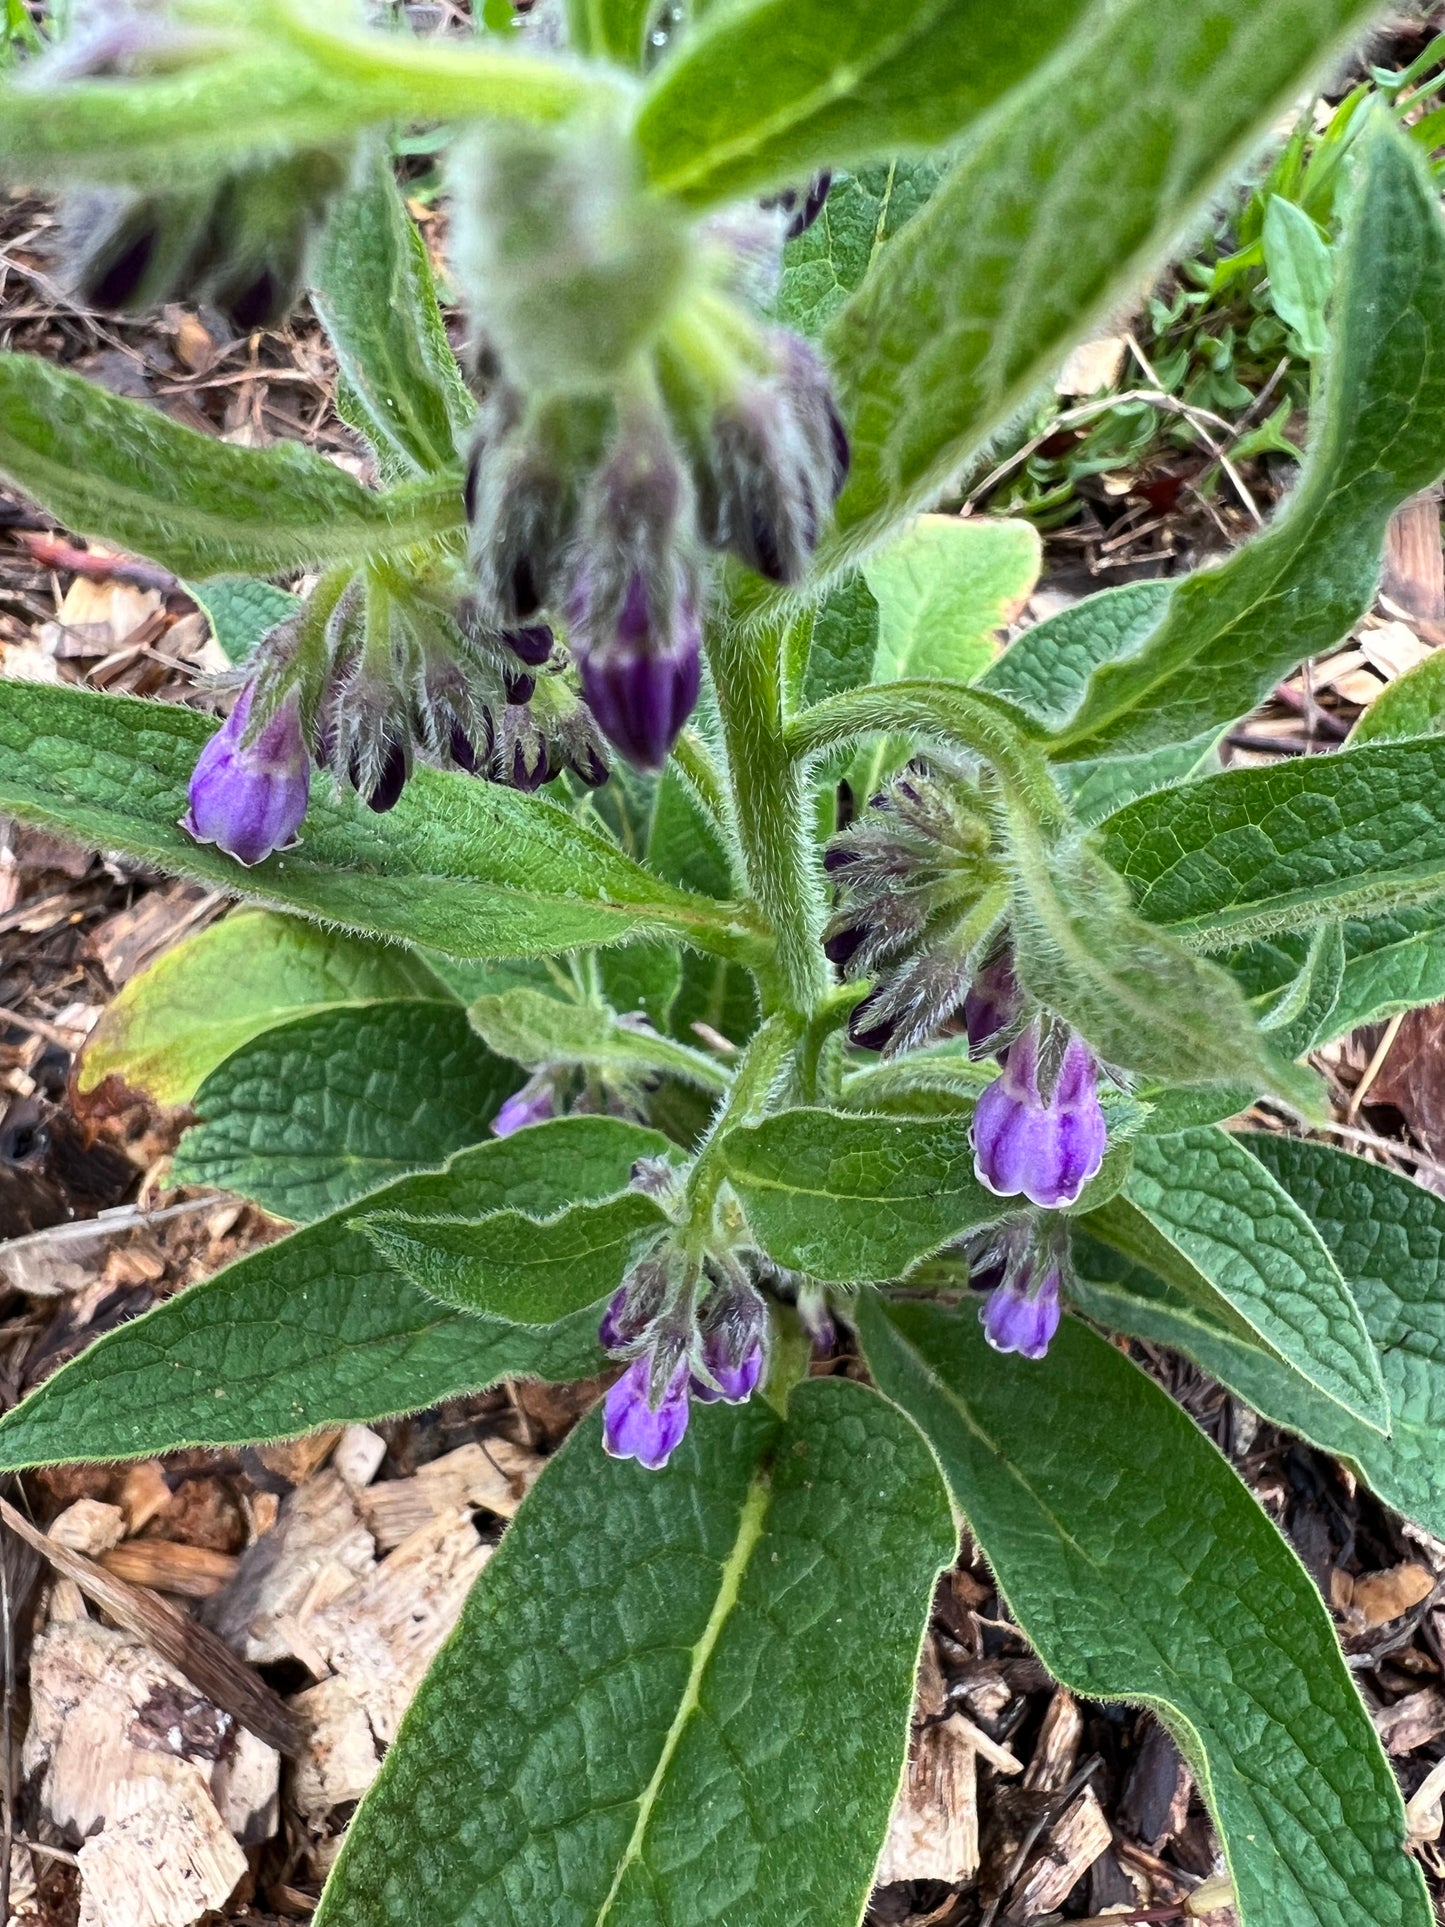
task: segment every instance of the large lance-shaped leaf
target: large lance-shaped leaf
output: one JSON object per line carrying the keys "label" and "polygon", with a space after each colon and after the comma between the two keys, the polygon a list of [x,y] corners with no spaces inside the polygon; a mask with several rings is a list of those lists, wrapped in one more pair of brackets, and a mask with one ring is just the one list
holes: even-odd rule
{"label": "large lance-shaped leaf", "polygon": [[853,439],[853,472],[838,509],[840,535],[830,553],[857,552],[906,510],[927,507],[962,464],[1013,414],[1089,327],[1134,293],[1227,174],[1327,63],[1338,41],[1363,28],[1376,9],[1371,0],[1220,0],[1172,10],[1163,32],[1158,0],[1124,0],[1097,8],[1069,45],[1067,72],[1045,71],[1013,93],[977,130],[929,203],[881,255],[872,273],[824,333]]}
{"label": "large lance-shaped leaf", "polygon": [[783,321],[809,335],[817,335],[862,280],[879,249],[892,239],[928,199],[942,174],[942,164],[928,157],[895,159],[836,177],[819,218],[785,248],[777,309]]}
{"label": "large lance-shaped leaf", "polygon": [[369,438],[389,460],[418,475],[443,472],[456,466],[458,438],[474,412],[442,321],[425,246],[407,214],[384,151],[372,153],[363,174],[334,205],[326,228],[313,299],[337,354],[341,374],[364,415]]}
{"label": "large lance-shaped leaf", "polygon": [[1091,595],[1042,620],[1016,638],[978,682],[979,687],[1010,700],[1047,729],[1058,730],[1079,710],[1093,674],[1103,663],[1135,654],[1159,623],[1176,585],[1169,581],[1146,580]]}
{"label": "large lance-shaped leaf", "polygon": [[0,682],[0,808],[98,848],[124,850],[166,868],[366,934],[425,944],[459,956],[527,956],[665,930],[709,948],[721,909],[666,884],[623,855],[609,839],[541,797],[426,769],[417,771],[394,811],[378,819],[350,793],[319,784],[298,847],[248,869],[179,829],[191,769],[213,725],[189,710],[59,687]]}
{"label": "large lance-shaped leaf", "polygon": [[822,167],[852,165],[903,149],[948,142],[1003,95],[1046,63],[1087,10],[1087,0],[1026,0],[1003,11],[990,0],[897,0],[886,8],[861,0],[755,0],[711,12],[658,71],[638,115],[637,132],[651,185],[700,206],[733,199],[772,185],[788,185]]}
{"label": "large lance-shaped leaf", "polygon": [[79,1073],[80,1088],[89,1090],[113,1073],[167,1106],[188,1103],[203,1080],[230,1054],[273,1027],[337,1006],[362,1007],[381,1001],[447,1002],[447,989],[418,957],[393,945],[374,944],[288,916],[245,909],[182,941],[129,981],[105,1009],[86,1046]]}
{"label": "large lance-shaped leaf", "polygon": [[1242,1927],[1429,1927],[1431,1913],[1422,1877],[1406,1855],[1400,1794],[1337,1645],[1324,1605],[1293,1553],[1224,1460],[1159,1388],[1118,1351],[1070,1319],[1041,1363],[991,1353],[973,1311],[867,1301],[860,1308],[860,1331],[873,1377],[924,1426],[1015,1617],[1051,1671],[1077,1693],[1148,1703],[1160,1713],[1191,1762],[1224,1841]]}
{"label": "large lance-shaped leaf", "polygon": [[[243,1259],[101,1338],[0,1419],[0,1470],[54,1462],[150,1456],[194,1445],[221,1446],[294,1435],[332,1424],[368,1422],[460,1395],[510,1375],[569,1380],[602,1368],[595,1315],[587,1312],[545,1331],[449,1311],[383,1262],[355,1221],[353,1205]],[[570,1199],[608,1196],[625,1183],[633,1161],[669,1150],[661,1135],[616,1119],[566,1118],[460,1154],[445,1173],[403,1179],[372,1196],[374,1208],[480,1212],[508,1202],[538,1212],[561,1209]]]}
{"label": "large lance-shaped leaf", "polygon": [[1133,886],[1138,911],[1147,921],[1202,943],[1218,945],[1244,937],[1312,927],[1323,915],[1361,916],[1424,901],[1445,891],[1445,739],[1429,738],[1403,743],[1385,743],[1263,767],[1220,772],[1176,790],[1136,799],[1099,826],[1094,839],[1105,859]]}
{"label": "large lance-shaped leaf", "polygon": [[235,571],[263,575],[310,564],[352,561],[421,544],[462,525],[461,499],[456,484],[430,484],[383,495],[367,490],[339,468],[296,442],[284,441],[264,450],[235,447],[173,421],[151,406],[117,396],[37,356],[0,353],[0,474],[71,529],[133,549],[188,577]]}
{"label": "large lance-shaped leaf", "polygon": [[521,1209],[505,1209],[468,1222],[398,1210],[369,1211],[359,1220],[379,1253],[423,1290],[446,1304],[519,1325],[549,1326],[595,1304],[612,1292],[635,1260],[654,1244],[671,1222],[659,1204],[641,1192],[630,1189],[604,1201],[574,1205],[545,1221]]}
{"label": "large lance-shaped leaf", "polygon": [[956,1117],[924,1120],[866,1117],[805,1109],[780,1113],[758,1125],[730,1132],[726,1145],[727,1171],[760,1244],[781,1264],[833,1282],[854,1283],[892,1278],[967,1230],[998,1218],[1009,1208],[974,1178],[970,1119]]}
{"label": "large lance-shaped leaf", "polygon": [[458,1004],[412,1001],[318,1012],[269,1030],[240,1048],[207,1077],[193,1100],[202,1122],[184,1135],[173,1162],[173,1183],[225,1188],[254,1200],[275,1217],[308,1222],[410,1172],[441,1165],[453,1153],[482,1141],[500,1104],[522,1081],[518,1070],[486,1049]]}
{"label": "large lance-shaped leaf", "polygon": [[1236,1139],[1212,1125],[1170,1136],[1141,1137],[1123,1193],[1090,1217],[1088,1227],[1131,1257],[1153,1268],[1220,1320],[1224,1304],[1285,1361],[1325,1395],[1380,1432],[1389,1431],[1390,1415],[1379,1360],[1359,1309],[1330,1252],[1308,1217]]}
{"label": "large lance-shaped leaf", "polygon": [[317,1927],[658,1927],[716,1927],[717,1922],[832,1927],[861,1918],[904,1757],[913,1674],[936,1571],[953,1556],[955,1537],[936,1463],[911,1421],[872,1392],[834,1378],[799,1385],[785,1423],[761,1403],[700,1411],[664,1472],[605,1457],[596,1414],[576,1430],[530,1494],[407,1714],[378,1780],[353,1822],[317,1914]]}
{"label": "large lance-shaped leaf", "polygon": [[1299,489],[1272,528],[1217,569],[1201,571],[1177,586],[1162,623],[1136,655],[1100,668],[1080,709],[1057,739],[1056,752],[1070,760],[1147,749],[1194,736],[1248,712],[1297,662],[1330,646],[1368,609],[1378,582],[1386,524],[1397,505],[1436,479],[1445,464],[1445,233],[1433,184],[1418,150],[1383,115],[1357,145],[1358,179],[1340,248],[1333,320],[1334,346],[1315,438]]}

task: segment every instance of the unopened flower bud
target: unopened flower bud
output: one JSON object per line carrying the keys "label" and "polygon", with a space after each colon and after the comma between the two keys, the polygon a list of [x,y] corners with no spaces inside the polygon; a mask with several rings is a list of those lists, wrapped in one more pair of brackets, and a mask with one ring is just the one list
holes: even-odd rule
{"label": "unopened flower bud", "polygon": [[659,771],[698,700],[701,672],[701,626],[689,588],[679,583],[671,608],[659,607],[646,580],[639,571],[633,575],[611,631],[599,634],[586,581],[581,584],[571,609],[583,692],[593,716],[610,742],[639,769]]}
{"label": "unopened flower bud", "polygon": [[498,720],[493,765],[495,780],[524,792],[535,791],[558,773],[552,764],[550,743],[528,707],[508,704],[502,711]]}
{"label": "unopened flower bud", "polygon": [[263,723],[251,744],[244,743],[254,690],[250,684],[243,689],[229,717],[201,751],[190,782],[189,807],[180,825],[198,841],[213,843],[245,865],[253,865],[294,842],[307,808],[310,776],[309,761],[295,701],[287,701]]}
{"label": "unopened flower bud", "polygon": [[992,1043],[1017,1020],[1021,1005],[1021,997],[1014,971],[1011,951],[1002,951],[975,973],[965,998],[964,1015],[971,1056],[984,1055]]}
{"label": "unopened flower bud", "polygon": [[1107,1130],[1097,1091],[1097,1066],[1083,1039],[1070,1032],[1054,1087],[1047,1099],[1041,1094],[1039,1080],[1040,1027],[1036,1021],[1010,1046],[1002,1074],[980,1095],[974,1119],[975,1172],[981,1183],[1000,1197],[1022,1195],[1046,1210],[1072,1205],[1101,1166],[1107,1145]]}
{"label": "unopened flower bud", "polygon": [[744,1403],[756,1388],[762,1375],[768,1327],[767,1307],[759,1294],[741,1275],[719,1285],[704,1308],[701,1324],[701,1362],[706,1375],[694,1373],[691,1389],[700,1402],[709,1403],[721,1399],[731,1403]]}
{"label": "unopened flower bud", "polygon": [[543,624],[532,624],[521,628],[504,630],[501,638],[524,664],[531,668],[539,667],[547,662],[554,649],[555,639],[551,628]]}
{"label": "unopened flower bud", "polygon": [[610,1299],[599,1327],[599,1342],[610,1353],[626,1355],[645,1342],[652,1328],[666,1307],[671,1275],[665,1257],[647,1257],[635,1266]]}

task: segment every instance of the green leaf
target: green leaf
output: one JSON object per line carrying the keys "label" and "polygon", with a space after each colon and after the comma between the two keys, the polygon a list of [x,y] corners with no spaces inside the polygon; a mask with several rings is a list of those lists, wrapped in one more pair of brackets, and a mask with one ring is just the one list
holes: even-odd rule
{"label": "green leaf", "polygon": [[638,113],[637,134],[651,186],[701,207],[796,181],[825,166],[850,167],[902,148],[932,147],[950,140],[1050,59],[1085,11],[1084,0],[1061,0],[1004,15],[988,0],[901,0],[885,10],[853,0],[752,0],[711,11],[656,73]]}
{"label": "green leaf", "polygon": [[1395,741],[1445,733],[1445,650],[1436,650],[1383,689],[1359,718],[1350,735],[1350,747],[1373,742]]}
{"label": "green leaf", "polygon": [[1072,842],[1047,849],[1033,827],[1020,820],[1015,827],[1015,854],[1019,876],[1012,918],[1018,976],[1032,994],[1081,1032],[1105,1061],[1175,1084],[1238,1083],[1278,1093],[1291,1103],[1312,1109],[1317,1102],[1311,1080],[1275,1054],[1257,1028],[1239,986],[1226,973],[1131,914],[1121,880],[1086,843]]}
{"label": "green leaf", "polygon": [[532,1326],[550,1326],[604,1299],[616,1288],[625,1273],[670,1224],[657,1202],[639,1191],[627,1190],[596,1204],[576,1204],[544,1222],[516,1208],[501,1210],[471,1221],[371,1210],[359,1221],[382,1256],[432,1297],[452,1306],[506,1322]]}
{"label": "green leaf", "polygon": [[974,1314],[919,1304],[886,1306],[870,1297],[860,1306],[860,1332],[874,1380],[922,1424],[1017,1621],[1052,1673],[1078,1694],[1147,1703],[1159,1712],[1189,1759],[1221,1833],[1243,1927],[1429,1927],[1431,1914],[1421,1873],[1405,1855],[1401,1798],[1314,1585],[1255,1501],[1189,1419],[1127,1357],[1068,1319],[1045,1360],[1035,1363],[990,1352]]}
{"label": "green leaf", "polygon": [[187,591],[209,619],[216,642],[233,666],[248,660],[262,638],[273,628],[299,612],[304,605],[302,599],[254,576],[228,575],[185,585]]}
{"label": "green leaf", "polygon": [[1423,738],[1404,743],[1384,743],[1255,768],[1225,771],[1174,790],[1137,799],[1094,831],[1095,847],[1133,888],[1138,912],[1151,923],[1207,945],[1310,927],[1323,915],[1357,916],[1425,901],[1445,890],[1445,814],[1438,805],[1445,776],[1445,738]]}
{"label": "green leaf", "polygon": [[1378,1358],[1360,1311],[1337,1265],[1310,1219],[1235,1138],[1213,1126],[1172,1135],[1140,1138],[1123,1195],[1090,1217],[1086,1228],[1152,1269],[1218,1316],[1216,1294],[1271,1348],[1321,1392],[1378,1432],[1389,1432],[1391,1417]]}
{"label": "green leaf", "polygon": [[1220,767],[1217,750],[1218,732],[1211,731],[1191,741],[1128,757],[1112,757],[1055,766],[1055,772],[1070,800],[1074,817],[1082,826],[1092,827],[1137,797],[1176,786],[1192,778],[1215,771]]}
{"label": "green leaf", "polygon": [[603,1005],[569,1002],[541,991],[523,987],[476,999],[467,1011],[472,1025],[492,1050],[532,1071],[560,1061],[637,1076],[661,1070],[712,1091],[726,1090],[729,1076],[716,1060],[645,1028],[621,1022],[615,1012]]}
{"label": "green leaf", "polygon": [[861,1283],[897,1277],[919,1260],[975,1226],[994,1221],[1009,1208],[974,1178],[969,1118],[954,1117],[924,1120],[868,1117],[801,1109],[782,1112],[755,1126],[731,1131],[725,1143],[726,1170],[760,1245],[780,1264],[832,1283]]}
{"label": "green leaf", "polygon": [[1133,656],[1160,622],[1175,586],[1172,582],[1147,580],[1094,594],[1044,619],[1015,639],[977,682],[979,687],[1010,700],[1047,729],[1058,730],[1070,721],[1083,701],[1092,673],[1105,662]]}
{"label": "green leaf", "polygon": [[340,373],[365,415],[368,433],[376,448],[417,475],[447,473],[456,467],[458,438],[475,414],[442,321],[425,245],[407,214],[385,150],[378,148],[368,159],[365,169],[333,206],[324,237],[313,300],[337,354]]}
{"label": "green leaf", "polygon": [[682,983],[683,957],[674,945],[655,940],[597,952],[598,974],[603,994],[615,1012],[644,1015],[657,1031],[667,1031]]}
{"label": "green leaf", "polygon": [[809,705],[870,680],[879,646],[881,611],[869,584],[861,572],[832,585],[812,611],[806,665],[801,678],[801,704]]}
{"label": "green leaf", "polygon": [[1327,352],[1326,312],[1332,288],[1332,263],[1329,245],[1310,216],[1297,204],[1275,193],[1269,197],[1263,224],[1262,241],[1271,305],[1287,326],[1293,329],[1304,356],[1315,360]]}
{"label": "green leaf", "polygon": [[1280,1050],[1298,1059],[1330,1032],[1346,966],[1343,927],[1337,919],[1320,923],[1313,932],[1258,942],[1232,954],[1227,961],[1231,973],[1245,987],[1260,1022]]}
{"label": "green leaf", "polygon": [[1356,146],[1356,183],[1338,256],[1338,286],[1324,398],[1302,482],[1270,529],[1224,563],[1177,584],[1162,622],[1134,657],[1100,667],[1078,712],[1056,741],[1055,753],[1069,760],[1145,749],[1190,737],[1246,713],[1304,658],[1322,652],[1349,630],[1374,599],[1387,523],[1396,507],[1437,478],[1445,462],[1439,427],[1445,411],[1445,225],[1424,163],[1386,116],[1367,129]]}
{"label": "green leaf", "polygon": [[[1050,67],[1012,92],[976,131],[930,201],[887,250],[824,335],[853,442],[853,465],[827,558],[860,553],[902,514],[925,507],[1040,386],[1075,341],[1135,294],[1230,172],[1375,10],[1361,0],[1216,0],[1206,9],[1187,9],[1161,34],[1157,0],[1124,0],[1093,11],[1068,46],[1067,72]],[[1013,29],[1017,15],[996,10],[1000,25]]]}
{"label": "green leaf", "polygon": [[897,159],[835,177],[824,207],[814,223],[784,248],[782,277],[777,306],[780,319],[807,335],[817,336],[862,280],[879,249],[900,231],[932,194],[943,169],[936,160],[915,157]]}
{"label": "green leaf", "polygon": [[379,819],[347,791],[314,797],[298,847],[248,869],[179,829],[193,763],[212,727],[206,719],[182,708],[51,686],[0,683],[0,808],[100,848],[124,850],[166,868],[348,928],[468,956],[526,956],[666,931],[707,948],[731,913],[670,887],[621,854],[608,838],[539,796],[428,769],[417,770],[394,811]]}
{"label": "green leaf", "polygon": [[0,474],[71,529],[137,551],[189,578],[233,571],[261,575],[318,563],[336,564],[413,547],[462,527],[460,487],[453,481],[378,495],[297,441],[283,441],[263,450],[233,446],[184,426],[147,404],[122,398],[34,355],[0,354]]}
{"label": "green leaf", "polygon": [[[295,1435],[329,1424],[369,1422],[462,1395],[507,1376],[538,1376],[563,1382],[602,1369],[594,1316],[587,1312],[547,1333],[449,1311],[384,1263],[359,1228],[354,1205],[255,1253],[100,1338],[0,1419],[0,1470],[59,1462],[150,1456],[194,1445],[220,1446]],[[558,1120],[460,1154],[445,1173],[404,1179],[371,1197],[371,1208],[478,1212],[508,1204],[539,1213],[560,1209],[571,1199],[608,1196],[624,1184],[637,1157],[664,1155],[668,1143],[656,1133],[611,1118],[581,1117]]]}
{"label": "green leaf", "polygon": [[1380,1021],[1408,1009],[1445,998],[1445,906],[1436,905],[1396,912],[1366,921],[1347,922],[1344,927],[1346,957],[1340,988],[1328,1025],[1330,1037],[1342,1035],[1361,1024]]}
{"label": "green leaf", "polygon": [[916,677],[971,682],[995,659],[997,631],[1016,616],[1038,579],[1043,550],[1037,530],[1026,521],[927,514],[920,517],[865,564],[863,572],[879,608],[879,640],[871,681],[886,682]]}
{"label": "green leaf", "polygon": [[483,1139],[500,1103],[521,1081],[515,1069],[487,1050],[455,1003],[396,1002],[322,1011],[269,1030],[241,1047],[205,1079],[193,1101],[202,1123],[185,1133],[175,1156],[173,1183],[218,1187],[253,1199],[274,1216],[301,1222],[313,1220],[406,1173],[440,1165],[452,1154]]}
{"label": "green leaf", "polygon": [[358,1006],[398,999],[444,1002],[447,994],[430,969],[405,951],[322,930],[298,919],[260,911],[239,911],[182,941],[129,981],[105,1009],[83,1053],[79,1082],[82,1090],[92,1089],[112,1072],[166,1106],[188,1103],[204,1079],[229,1055],[274,1026],[339,1005]]}
{"label": "green leaf", "polygon": [[915,1426],[874,1393],[837,1379],[799,1385],[785,1424],[760,1403],[700,1410],[668,1466],[658,1474],[604,1456],[597,1413],[576,1429],[528,1497],[403,1722],[377,1782],[353,1822],[317,1914],[317,1927],[412,1927],[486,1921],[490,1926],[709,1927],[722,1921],[828,1927],[860,1919],[903,1764],[914,1669],[937,1569],[954,1556],[955,1536],[938,1470]]}

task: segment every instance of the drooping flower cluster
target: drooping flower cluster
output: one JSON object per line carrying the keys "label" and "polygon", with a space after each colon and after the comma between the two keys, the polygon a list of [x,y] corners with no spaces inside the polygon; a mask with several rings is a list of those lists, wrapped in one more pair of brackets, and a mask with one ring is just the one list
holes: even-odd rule
{"label": "drooping flower cluster", "polygon": [[968,993],[998,941],[1006,898],[1006,875],[994,846],[994,828],[982,794],[967,769],[936,769],[914,764],[874,797],[858,821],[830,843],[824,864],[835,885],[838,905],[823,937],[826,954],[848,979],[877,979],[853,1012],[849,1032],[855,1044],[892,1055],[924,1043],[962,1016]]}
{"label": "drooping flower cluster", "polygon": [[640,769],[659,769],[698,698],[707,551],[728,552],[775,583],[801,581],[849,468],[848,441],[823,364],[802,337],[761,323],[752,307],[761,281],[776,273],[789,211],[732,216],[698,230],[638,186],[632,149],[611,127],[590,126],[561,137],[504,130],[466,149],[455,171],[459,267],[473,294],[482,339],[478,368],[489,386],[472,446],[466,493],[479,602],[485,617],[503,628],[549,616],[564,625],[586,697],[609,741]]}
{"label": "drooping flower cluster", "polygon": [[988,1343],[1000,1353],[1015,1353],[1034,1361],[1044,1357],[1061,1323],[1064,1276],[1067,1269],[1067,1235],[1056,1226],[1044,1230],[1035,1222],[1022,1218],[994,1228],[970,1241],[971,1281],[973,1288],[986,1294],[979,1313]]}
{"label": "drooping flower cluster", "polygon": [[274,629],[259,646],[255,667],[225,724],[204,748],[193,773],[186,829],[251,865],[292,841],[306,810],[311,759],[351,787],[378,813],[394,807],[418,759],[530,791],[567,768],[589,787],[607,781],[608,765],[602,739],[589,711],[568,686],[564,658],[544,624],[501,633],[481,625],[470,597],[457,592],[448,609],[437,586],[408,584],[367,571],[329,593],[319,590],[302,613]]}
{"label": "drooping flower cluster", "polygon": [[769,1322],[765,1301],[731,1257],[711,1257],[700,1264],[665,1244],[634,1267],[610,1301],[598,1331],[604,1350],[629,1364],[605,1396],[604,1447],[614,1457],[635,1459],[650,1470],[663,1466],[686,1432],[690,1401],[745,1403],[764,1377]]}

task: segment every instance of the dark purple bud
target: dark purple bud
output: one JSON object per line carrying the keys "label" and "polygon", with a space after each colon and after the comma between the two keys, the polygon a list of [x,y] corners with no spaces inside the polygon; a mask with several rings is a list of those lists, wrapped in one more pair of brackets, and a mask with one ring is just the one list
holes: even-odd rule
{"label": "dark purple bud", "polygon": [[645,1353],[634,1361],[607,1392],[604,1408],[604,1449],[615,1458],[635,1458],[645,1469],[660,1470],[683,1437],[688,1423],[688,1367],[685,1360],[680,1361],[667,1381],[656,1406],[651,1403],[651,1358]]}
{"label": "dark purple bud", "polygon": [[552,629],[543,623],[502,631],[502,638],[523,663],[534,668],[544,664],[552,653],[555,639]]}
{"label": "dark purple bud", "polygon": [[293,843],[306,812],[311,771],[295,700],[287,701],[262,727],[253,743],[243,744],[254,688],[245,686],[230,715],[201,751],[191,777],[188,810],[180,825],[198,841],[212,843],[245,865],[253,865]]}
{"label": "dark purple bud", "polygon": [[627,1354],[635,1352],[647,1339],[666,1305],[670,1283],[670,1268],[665,1258],[649,1257],[639,1262],[628,1275],[610,1300],[599,1326],[599,1341],[608,1352]]}
{"label": "dark purple bud", "polygon": [[1003,951],[975,973],[964,1001],[964,1016],[971,1056],[984,1055],[995,1039],[1015,1022],[1020,1012],[1021,996],[1014,972],[1011,952]]}
{"label": "dark purple bud", "polygon": [[521,1130],[550,1120],[556,1115],[556,1092],[552,1079],[545,1074],[537,1074],[502,1104],[490,1126],[491,1133],[501,1139]]}
{"label": "dark purple bud", "polygon": [[639,769],[661,771],[673,744],[695,706],[700,686],[701,635],[695,607],[687,593],[681,596],[673,634],[655,631],[646,584],[640,574],[633,574],[613,636],[597,642],[583,642],[587,624],[585,585],[578,594],[582,612],[578,622],[579,670],[585,700],[606,738]]}
{"label": "dark purple bud", "polygon": [[843,970],[867,940],[871,932],[871,925],[864,923],[844,924],[825,937],[823,944],[824,953],[830,962]]}
{"label": "dark purple bud", "polygon": [[823,171],[814,177],[800,204],[795,207],[798,198],[794,193],[783,205],[795,209],[786,231],[786,240],[796,240],[816,221],[827,199],[832,183],[831,171]]}
{"label": "dark purple bud", "polygon": [[980,1095],[974,1119],[975,1174],[986,1187],[1001,1197],[1024,1195],[1041,1208],[1054,1209],[1073,1204],[1100,1168],[1107,1146],[1107,1130],[1097,1091],[1097,1066],[1082,1039],[1070,1032],[1056,1085],[1047,1101],[1041,1096],[1038,1078],[1039,1026],[1035,1021],[1010,1048],[1002,1074]]}
{"label": "dark purple bud", "polygon": [[696,1376],[691,1381],[692,1394],[702,1403],[712,1403],[720,1399],[733,1404],[746,1402],[758,1385],[764,1361],[764,1351],[761,1339],[754,1339],[739,1357],[733,1356],[720,1335],[713,1334],[703,1341],[703,1362],[717,1388]]}
{"label": "dark purple bud", "polygon": [[531,701],[536,689],[535,678],[529,674],[510,671],[504,671],[504,680],[506,701],[513,706],[524,706]]}
{"label": "dark purple bud", "polygon": [[835,843],[828,846],[823,857],[823,866],[826,873],[835,874],[851,866],[860,860],[859,852],[850,848]]}
{"label": "dark purple bud", "polygon": [[569,766],[581,781],[589,788],[600,788],[608,782],[610,773],[608,765],[597,745],[587,742],[576,748],[569,761]]}
{"label": "dark purple bud", "polygon": [[494,745],[494,732],[490,713],[484,708],[479,708],[474,712],[475,720],[470,730],[454,721],[449,733],[449,747],[452,761],[468,774],[476,774],[490,763]]}
{"label": "dark purple bud", "polygon": [[[395,806],[400,797],[409,773],[410,759],[406,745],[394,741],[388,744],[378,777],[364,799],[371,810],[379,814],[387,813]],[[357,781],[357,769],[353,767],[353,782]]]}
{"label": "dark purple bud", "polygon": [[1017,1353],[1029,1360],[1042,1360],[1061,1322],[1061,1279],[1058,1265],[1050,1267],[1039,1284],[1034,1286],[1031,1270],[1026,1267],[1010,1281],[995,1287],[979,1311],[988,1344],[1001,1353]]}
{"label": "dark purple bud", "polygon": [[859,1048],[877,1052],[883,1051],[891,1041],[896,1027],[896,1020],[892,1015],[880,1016],[878,1009],[881,992],[874,990],[855,1007],[849,1020],[848,1031],[850,1041]]}

